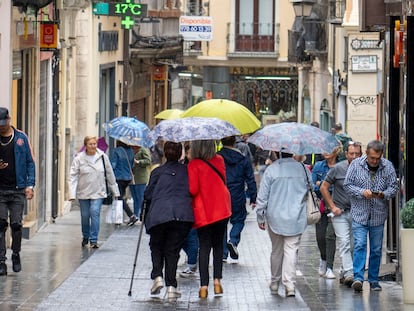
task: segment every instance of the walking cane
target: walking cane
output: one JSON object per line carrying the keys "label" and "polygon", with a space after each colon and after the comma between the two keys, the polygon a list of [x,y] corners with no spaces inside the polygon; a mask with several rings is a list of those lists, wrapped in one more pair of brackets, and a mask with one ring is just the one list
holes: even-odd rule
{"label": "walking cane", "polygon": [[146,201],[144,201],[142,205],[142,221],[140,230],[138,240],[135,257],[133,267],[131,279],[130,284],[129,293],[128,291],[128,296],[131,296],[132,292],[133,281],[135,272],[136,264],[138,256],[140,246],[142,235],[144,224],[146,209]]}

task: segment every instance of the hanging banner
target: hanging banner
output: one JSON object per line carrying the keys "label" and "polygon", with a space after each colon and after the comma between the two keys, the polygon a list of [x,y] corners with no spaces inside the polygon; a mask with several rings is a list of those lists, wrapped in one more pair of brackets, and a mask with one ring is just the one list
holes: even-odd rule
{"label": "hanging banner", "polygon": [[40,39],[39,37],[40,50],[45,51],[50,50],[57,49],[58,45],[58,24],[53,22],[40,22]]}

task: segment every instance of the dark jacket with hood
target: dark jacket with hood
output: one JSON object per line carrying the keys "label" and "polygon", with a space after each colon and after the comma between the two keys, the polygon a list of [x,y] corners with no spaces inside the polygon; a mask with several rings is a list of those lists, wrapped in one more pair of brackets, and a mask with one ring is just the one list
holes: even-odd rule
{"label": "dark jacket with hood", "polygon": [[227,184],[231,197],[231,202],[232,206],[238,206],[246,204],[245,185],[246,183],[247,185],[251,203],[256,203],[257,189],[252,165],[250,162],[238,149],[225,146],[218,152],[224,159],[226,170],[226,178]]}
{"label": "dark jacket with hood", "polygon": [[153,227],[165,223],[172,221],[194,222],[194,216],[192,206],[192,199],[189,190],[189,184],[188,179],[187,166],[175,161],[169,161],[152,171],[149,182],[146,188],[144,195],[147,210],[145,217],[145,224],[147,232]]}

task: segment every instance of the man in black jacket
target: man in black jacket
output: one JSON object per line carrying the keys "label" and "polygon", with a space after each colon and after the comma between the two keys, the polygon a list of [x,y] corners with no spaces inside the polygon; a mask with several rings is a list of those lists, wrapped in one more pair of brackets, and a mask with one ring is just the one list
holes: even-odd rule
{"label": "man in black jacket", "polygon": [[257,189],[252,166],[250,160],[243,155],[238,149],[234,147],[236,140],[235,135],[221,140],[223,147],[218,153],[224,158],[226,169],[226,174],[227,186],[231,196],[232,214],[230,218],[230,222],[232,225],[229,236],[229,240],[227,242],[227,229],[224,238],[224,245],[223,260],[227,260],[228,254],[229,252],[232,259],[238,259],[239,256],[237,248],[241,238],[241,233],[244,227],[245,220],[247,215],[245,187],[246,183],[250,199],[250,204],[253,209],[256,204]]}

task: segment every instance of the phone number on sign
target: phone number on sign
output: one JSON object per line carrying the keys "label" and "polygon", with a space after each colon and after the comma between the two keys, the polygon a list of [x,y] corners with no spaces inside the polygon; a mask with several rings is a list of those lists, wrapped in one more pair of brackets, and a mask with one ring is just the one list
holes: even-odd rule
{"label": "phone number on sign", "polygon": [[180,26],[180,32],[210,32],[212,31],[212,27],[210,26]]}

